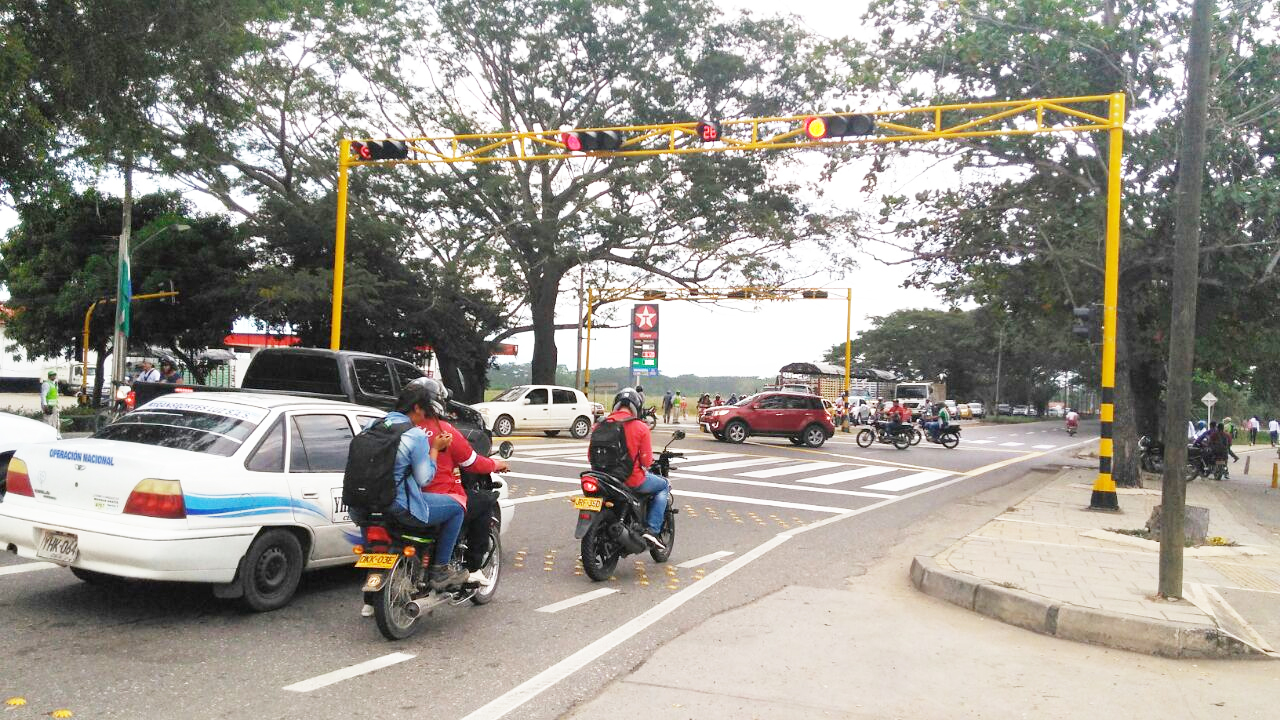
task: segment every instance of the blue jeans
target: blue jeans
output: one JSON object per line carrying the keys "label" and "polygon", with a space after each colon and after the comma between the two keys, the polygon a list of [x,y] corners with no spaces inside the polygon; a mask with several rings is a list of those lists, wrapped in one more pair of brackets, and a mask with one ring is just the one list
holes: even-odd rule
{"label": "blue jeans", "polygon": [[664,522],[664,516],[670,501],[670,485],[669,480],[646,470],[644,480],[641,485],[632,490],[637,493],[651,495],[646,521],[649,531],[655,536],[660,533]]}
{"label": "blue jeans", "polygon": [[[419,527],[426,528],[433,525],[439,526],[436,550],[432,558],[432,565],[450,563],[466,512],[461,504],[448,496],[440,493],[422,493],[429,515],[424,518],[410,513],[394,503],[389,512],[398,524],[413,532]],[[350,508],[351,519],[358,524],[365,523],[365,513],[357,508]]]}
{"label": "blue jeans", "polygon": [[924,425],[929,434],[931,439],[937,441],[939,432],[943,427],[941,421],[926,421]]}

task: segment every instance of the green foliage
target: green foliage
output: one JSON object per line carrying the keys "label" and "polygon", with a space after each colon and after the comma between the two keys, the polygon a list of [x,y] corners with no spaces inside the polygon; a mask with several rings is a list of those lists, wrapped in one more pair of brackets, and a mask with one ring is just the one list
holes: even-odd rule
{"label": "green foliage", "polygon": [[[647,398],[653,404],[667,391],[682,391],[685,395],[696,396],[703,393],[720,394],[724,399],[733,394],[743,395],[756,392],[766,385],[772,384],[773,378],[757,378],[726,376],[702,376],[685,374],[678,376],[661,376],[640,378]],[[489,373],[490,387],[504,389],[517,385],[531,383],[531,363],[503,363],[495,366]],[[621,388],[632,384],[633,378],[628,367],[591,369],[591,385],[613,384]],[[561,364],[557,369],[555,384],[574,387],[574,372]],[[606,393],[593,392],[594,399],[602,402]]]}

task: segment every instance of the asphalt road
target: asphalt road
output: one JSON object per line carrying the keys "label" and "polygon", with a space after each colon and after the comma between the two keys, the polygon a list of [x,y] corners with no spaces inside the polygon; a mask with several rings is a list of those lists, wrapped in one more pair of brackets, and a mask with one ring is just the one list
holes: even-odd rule
{"label": "asphalt road", "polygon": [[[816,450],[793,447],[783,438],[728,445],[696,432],[676,446],[690,456],[674,463],[673,482],[679,513],[675,548],[669,563],[655,566],[646,555],[623,558],[612,580],[594,584],[582,574],[572,528],[576,517],[567,500],[577,489],[577,471],[585,467],[585,441],[519,437],[508,479],[519,505],[504,540],[504,568],[496,600],[490,606],[441,607],[410,640],[389,644],[359,612],[361,574],[350,568],[309,573],[291,606],[270,614],[246,614],[199,586],[142,582],[107,588],[83,584],[64,569],[0,557],[0,612],[6,632],[0,699],[19,695],[28,703],[7,716],[36,718],[63,708],[82,718],[345,718],[365,710],[380,717],[557,718],[594,696],[605,684],[639,664],[663,644],[714,616],[790,585],[837,588],[912,532],[912,525],[936,511],[1042,467],[1089,464],[1068,450],[1093,443],[1098,425],[1086,424],[1078,437],[1068,437],[1058,420],[1017,425],[967,426],[955,451],[926,443],[901,452],[886,444],[862,449],[843,433]],[[670,430],[659,428],[654,443],[669,439]]]}

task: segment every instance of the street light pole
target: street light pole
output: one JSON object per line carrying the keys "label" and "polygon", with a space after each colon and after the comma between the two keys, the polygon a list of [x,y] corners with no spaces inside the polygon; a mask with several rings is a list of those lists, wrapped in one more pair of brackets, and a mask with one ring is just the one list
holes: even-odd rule
{"label": "street light pole", "polygon": [[[112,347],[113,360],[112,375],[113,383],[117,384],[123,381],[126,367],[127,341],[124,325],[132,295],[131,288],[131,251],[129,247],[129,234],[127,226],[119,237],[117,287],[115,319]],[[166,226],[148,236],[133,249],[138,249],[171,228],[178,232],[184,232],[190,229],[189,225],[175,223]]]}

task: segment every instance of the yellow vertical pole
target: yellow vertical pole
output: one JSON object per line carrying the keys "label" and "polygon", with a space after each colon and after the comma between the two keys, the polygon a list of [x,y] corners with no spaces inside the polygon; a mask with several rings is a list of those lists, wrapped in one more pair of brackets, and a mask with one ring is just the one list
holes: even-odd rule
{"label": "yellow vertical pole", "polygon": [[846,337],[845,356],[845,384],[844,389],[847,394],[851,389],[851,325],[852,303],[852,289],[849,287],[847,297]]}
{"label": "yellow vertical pole", "polygon": [[1108,197],[1106,223],[1104,291],[1103,304],[1103,331],[1099,465],[1099,472],[1093,488],[1090,505],[1091,509],[1119,510],[1118,500],[1113,473],[1113,448],[1114,396],[1120,237],[1123,126],[1125,118],[1125,97],[1123,93],[1113,93],[1110,98]]}
{"label": "yellow vertical pole", "polygon": [[588,299],[586,311],[586,344],[584,366],[583,393],[589,393],[590,383],[590,365],[591,333],[593,317],[594,297],[594,290],[588,287]]}
{"label": "yellow vertical pole", "polygon": [[82,364],[81,387],[81,394],[86,398],[90,398],[87,377],[87,367],[88,363],[87,356],[89,349],[89,342],[90,322],[92,314],[97,306],[103,300],[97,300],[92,303],[86,312],[84,321],[82,347]]}
{"label": "yellow vertical pole", "polygon": [[336,236],[332,296],[332,312],[330,350],[340,350],[345,256],[345,243],[348,190],[348,160],[350,152],[350,140],[342,139],[339,145],[339,174],[337,192]]}

